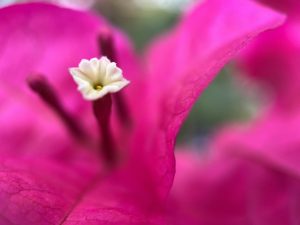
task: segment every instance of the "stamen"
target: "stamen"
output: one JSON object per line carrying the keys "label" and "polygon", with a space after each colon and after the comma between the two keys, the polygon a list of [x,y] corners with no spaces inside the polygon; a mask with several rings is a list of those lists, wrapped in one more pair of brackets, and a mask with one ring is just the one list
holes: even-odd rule
{"label": "stamen", "polygon": [[27,83],[31,90],[35,92],[54,112],[58,115],[69,131],[76,139],[85,140],[86,136],[85,133],[78,122],[65,110],[56,93],[51,85],[43,75],[32,75],[27,78]]}
{"label": "stamen", "polygon": [[[113,38],[112,32],[109,28],[104,26],[101,30],[100,32],[99,39],[99,50],[101,54],[108,57],[111,61],[118,62],[117,56],[115,48],[115,44]],[[130,126],[132,122],[128,106],[122,94],[123,93],[117,93],[112,97],[114,97],[116,104],[117,115],[119,119],[120,122],[126,127]]]}
{"label": "stamen", "polygon": [[102,55],[107,57],[112,61],[117,62],[116,52],[115,49],[113,37],[112,32],[108,27],[104,26],[100,31],[99,38],[99,50]]}

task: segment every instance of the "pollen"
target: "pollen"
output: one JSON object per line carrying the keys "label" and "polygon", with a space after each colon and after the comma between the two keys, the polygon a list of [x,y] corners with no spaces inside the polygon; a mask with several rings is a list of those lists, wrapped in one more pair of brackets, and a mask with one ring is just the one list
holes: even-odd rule
{"label": "pollen", "polygon": [[95,84],[97,85],[94,85],[94,89],[98,91],[99,91],[103,89],[103,86],[99,84]]}
{"label": "pollen", "polygon": [[126,79],[123,76],[122,70],[118,67],[115,62],[111,62],[107,57],[101,57],[100,59],[94,58],[89,60],[85,59],[82,59],[78,66],[69,69],[70,73],[78,87],[78,89],[81,93],[84,99],[92,101],[101,98],[110,93],[115,93],[119,91],[129,84],[130,82]]}

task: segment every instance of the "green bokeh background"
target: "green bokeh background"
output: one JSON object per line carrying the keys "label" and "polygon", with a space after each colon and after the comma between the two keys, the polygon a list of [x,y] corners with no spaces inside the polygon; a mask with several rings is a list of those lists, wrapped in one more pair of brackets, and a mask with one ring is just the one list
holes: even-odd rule
{"label": "green bokeh background", "polygon": [[[255,96],[247,90],[245,82],[240,82],[237,78],[234,63],[232,63],[224,69],[210,86],[205,91],[198,100],[183,127],[178,138],[180,144],[190,144],[198,146],[203,140],[207,140],[218,128],[227,124],[227,123],[241,121],[249,119],[257,109],[257,100]],[[171,28],[178,20],[182,11],[183,7],[159,7],[152,5],[150,0],[148,2],[147,7],[138,7],[134,0],[109,0],[98,2],[93,9],[99,12],[107,18],[114,24],[124,30],[133,40],[137,50],[141,55],[145,48],[146,44],[150,42],[154,37]]]}

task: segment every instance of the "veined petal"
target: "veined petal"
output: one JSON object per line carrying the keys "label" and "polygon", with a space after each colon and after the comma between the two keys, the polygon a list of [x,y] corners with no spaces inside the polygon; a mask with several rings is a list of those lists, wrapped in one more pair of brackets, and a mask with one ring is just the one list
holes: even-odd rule
{"label": "veined petal", "polygon": [[99,224],[112,225],[116,224],[129,225],[151,224],[156,225],[164,225],[164,216],[157,204],[153,204],[151,209],[148,205],[144,205],[140,202],[139,195],[144,189],[134,190],[126,180],[128,174],[116,173],[109,176],[99,173],[97,169],[99,161],[79,154],[71,161],[63,164],[59,161],[42,158],[7,158],[1,157],[0,162],[0,224],[44,225],[53,224],[66,224],[70,225],[77,224]]}
{"label": "veined petal", "polygon": [[220,69],[242,48],[254,37],[261,32],[275,27],[284,22],[284,16],[277,13],[252,1],[240,1],[232,0],[228,1],[216,0],[211,0],[202,2],[190,12],[184,16],[179,26],[154,44],[150,50],[148,61],[150,70],[150,78],[151,82],[156,84],[152,91],[152,96],[163,101],[165,115],[169,119],[162,119],[171,127],[170,122],[174,124],[178,117],[178,122],[184,118],[194,102]]}
{"label": "veined petal", "polygon": [[117,224],[128,225],[139,225],[143,224],[152,225],[165,225],[166,223],[165,212],[160,204],[154,198],[151,206],[143,202],[144,196],[144,192],[147,188],[151,189],[151,187],[145,187],[138,189],[129,182],[127,172],[121,171],[113,174],[100,182],[96,183],[93,188],[86,193],[78,204],[73,209],[66,218],[65,224],[69,225],[76,224],[82,225],[87,224],[96,225],[100,224],[111,225]]}
{"label": "veined petal", "polygon": [[[97,126],[89,116],[93,114],[88,104],[76,90],[76,85],[68,73],[68,68],[77,64],[83,58],[99,57],[102,53],[98,52],[98,44],[99,32],[102,26],[111,27],[101,19],[87,12],[82,12],[59,7],[53,5],[40,3],[31,3],[14,5],[0,9],[0,53],[0,94],[1,108],[0,117],[4,119],[2,123],[5,128],[0,130],[0,150],[11,149],[7,152],[13,153],[19,150],[23,152],[43,149],[44,154],[53,152],[53,148],[50,143],[61,143],[60,149],[65,149],[74,144],[60,121],[52,111],[33,93],[29,89],[25,80],[32,74],[40,74],[45,76],[49,82],[53,86],[64,106],[73,116],[79,116],[82,123],[89,128]],[[130,78],[135,78],[136,61],[128,42],[120,32],[111,28],[113,37],[117,40],[116,53],[127,58],[121,60],[122,68]],[[8,138],[20,133],[20,138],[25,137],[17,143]],[[86,89],[86,83],[80,85],[80,89]],[[25,138],[30,134],[35,134],[29,138]],[[48,141],[52,138],[58,141]],[[23,118],[19,117],[21,111]],[[20,121],[17,125],[16,118]],[[90,136],[96,136],[93,132]]]}
{"label": "veined petal", "polygon": [[174,174],[174,162],[172,158],[176,135],[183,121],[194,103],[201,93],[224,65],[242,48],[253,38],[261,32],[275,27],[284,22],[284,16],[252,1],[243,1],[231,0],[227,1],[219,0],[210,0],[201,2],[190,12],[185,15],[177,27],[152,45],[149,51],[148,57],[149,75],[148,83],[150,84],[149,105],[148,110],[151,114],[151,118],[158,127],[147,127],[148,130],[158,130],[159,132],[150,133],[154,141],[148,146],[149,150],[144,152],[151,152],[147,156],[150,161],[159,161],[161,166],[154,168],[161,178],[158,182],[163,183],[164,188],[172,185],[172,174]]}
{"label": "veined petal", "polygon": [[[57,224],[61,223],[69,212],[78,201],[87,188],[92,185],[96,175],[101,178],[99,174],[95,173],[95,169],[98,162],[94,162],[91,158],[87,158],[79,154],[77,159],[73,158],[72,162],[64,162],[63,165],[60,161],[46,159],[42,157],[24,158],[20,157],[8,158],[1,156],[0,165],[0,189],[1,193],[0,198],[0,224],[13,224],[32,225],[38,224],[42,225],[51,224]],[[82,162],[83,158],[87,161]]]}
{"label": "veined petal", "polygon": [[[4,150],[7,154],[20,155],[31,155],[38,156],[42,154],[54,156],[64,161],[71,160],[78,147],[61,122],[52,111],[47,108],[39,98],[29,91],[25,81],[28,75],[35,73],[45,75],[57,93],[66,108],[72,115],[80,117],[80,121],[84,123],[89,130],[92,137],[97,136],[95,120],[91,118],[92,114],[90,104],[84,100],[76,90],[76,86],[68,72],[68,68],[78,64],[83,57],[88,59],[102,55],[97,52],[100,29],[104,22],[100,19],[86,12],[80,12],[40,3],[16,5],[0,9],[0,78],[0,84],[5,84],[5,88],[0,87],[0,100],[1,104],[0,121],[2,128],[0,132],[0,152]],[[164,193],[168,192],[170,187],[161,182],[157,187],[153,180],[162,180],[160,175],[165,164],[169,164],[169,155],[165,158],[154,154],[155,160],[159,159],[158,166],[153,169],[142,163],[146,162],[154,162],[145,151],[144,146],[152,140],[148,138],[153,130],[141,124],[147,124],[151,121],[141,108],[141,104],[145,105],[144,99],[146,88],[143,75],[140,70],[130,43],[121,32],[109,27],[112,33],[115,44],[116,55],[118,64],[126,76],[133,84],[121,94],[127,104],[132,124],[139,127],[144,132],[142,138],[138,135],[133,136],[134,131],[125,133],[121,130],[115,129],[123,139],[116,139],[117,143],[134,166],[126,172],[129,178],[137,171],[139,178],[132,181],[127,181],[141,193],[133,200],[137,202],[156,202],[157,191],[163,189]],[[81,84],[80,90],[88,92],[88,81],[77,74],[76,81]],[[165,171],[167,175],[172,178],[174,173]],[[117,87],[109,87],[111,92],[115,91]],[[118,71],[114,71],[114,78],[118,76]],[[136,159],[142,162],[137,167]],[[172,179],[168,178],[167,184],[170,184]],[[132,156],[135,152],[140,152],[133,157]],[[138,147],[133,151],[133,145]]]}

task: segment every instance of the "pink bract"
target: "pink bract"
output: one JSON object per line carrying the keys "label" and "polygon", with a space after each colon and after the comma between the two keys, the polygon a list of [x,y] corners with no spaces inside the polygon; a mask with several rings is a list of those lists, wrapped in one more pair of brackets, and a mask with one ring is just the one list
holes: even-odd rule
{"label": "pink bract", "polygon": [[[212,225],[234,225],[255,224],[268,225],[270,224],[279,225],[283,224],[290,225],[299,220],[299,205],[296,203],[299,199],[299,176],[295,176],[275,166],[252,158],[246,155],[230,154],[226,151],[221,154],[216,154],[200,159],[198,154],[193,154],[181,153],[177,155],[177,171],[173,188],[170,194],[170,204],[173,220],[171,224]],[[246,146],[233,146],[236,148],[242,148]]]}
{"label": "pink bract", "polygon": [[[234,150],[242,149],[256,158],[266,160],[270,163],[278,166],[283,170],[290,171],[287,173],[298,174],[299,169],[297,160],[299,157],[298,135],[300,127],[299,120],[299,105],[298,101],[300,80],[300,67],[297,59],[300,57],[300,35],[299,31],[300,23],[299,17],[293,13],[297,11],[299,16],[300,8],[296,6],[296,1],[275,1],[284,8],[293,10],[293,12],[287,10],[287,21],[284,26],[275,29],[267,32],[259,37],[247,47],[239,59],[240,66],[244,71],[245,74],[258,81],[268,91],[271,96],[270,106],[249,128],[235,128],[230,131],[222,138],[227,147],[230,142],[232,146],[234,142],[241,147]],[[271,6],[275,6],[270,2],[266,1]]]}
{"label": "pink bract", "polygon": [[[284,16],[250,1],[222,0],[212,0],[198,5],[190,12],[183,16],[178,26],[162,38],[152,44],[146,59],[148,70],[141,70],[138,62],[126,37],[119,31],[113,28],[103,19],[90,14],[40,3],[16,5],[0,9],[0,52],[0,66],[1,86],[0,90],[1,112],[0,151],[1,157],[0,168],[0,224],[169,224],[169,212],[165,205],[175,172],[174,147],[176,135],[185,117],[199,95],[224,65],[253,38],[262,31],[276,27],[283,22]],[[68,68],[78,64],[80,59],[98,56],[98,36],[103,27],[110,28],[115,40],[118,63],[132,84],[123,92],[133,120],[133,131],[125,133],[114,125],[117,144],[121,146],[124,163],[116,170],[108,174],[102,168],[102,162],[88,149],[74,141],[56,115],[27,87],[26,80],[30,74],[43,74],[54,87],[67,110],[79,120],[92,138],[96,136],[95,120],[90,109],[89,103],[83,100],[67,72]],[[117,119],[113,117],[113,124],[117,124]]]}
{"label": "pink bract", "polygon": [[243,53],[239,61],[240,66],[246,73],[249,76],[260,83],[264,88],[271,98],[278,110],[293,110],[299,106],[297,98],[299,94],[300,80],[299,64],[297,59],[300,57],[300,34],[299,30],[300,24],[300,20],[290,18],[285,25],[272,31],[268,31],[253,42],[248,47]]}
{"label": "pink bract", "polygon": [[[263,34],[250,44],[239,60],[243,72],[261,83],[265,90],[271,94],[271,106],[255,119],[246,124],[229,126],[218,132],[210,147],[211,153],[207,157],[197,161],[194,155],[177,155],[177,172],[171,195],[174,204],[178,205],[181,210],[175,211],[176,221],[183,221],[186,217],[190,218],[189,224],[225,225],[259,224],[264,225],[273,224],[277,225],[298,223],[300,207],[297,203],[299,194],[299,164],[300,150],[299,139],[300,123],[298,98],[299,94],[299,65],[298,61],[300,52],[299,45],[299,1],[264,1],[271,6],[275,6],[288,13],[288,18],[285,25]],[[199,190],[196,194],[192,192],[193,188]]]}

